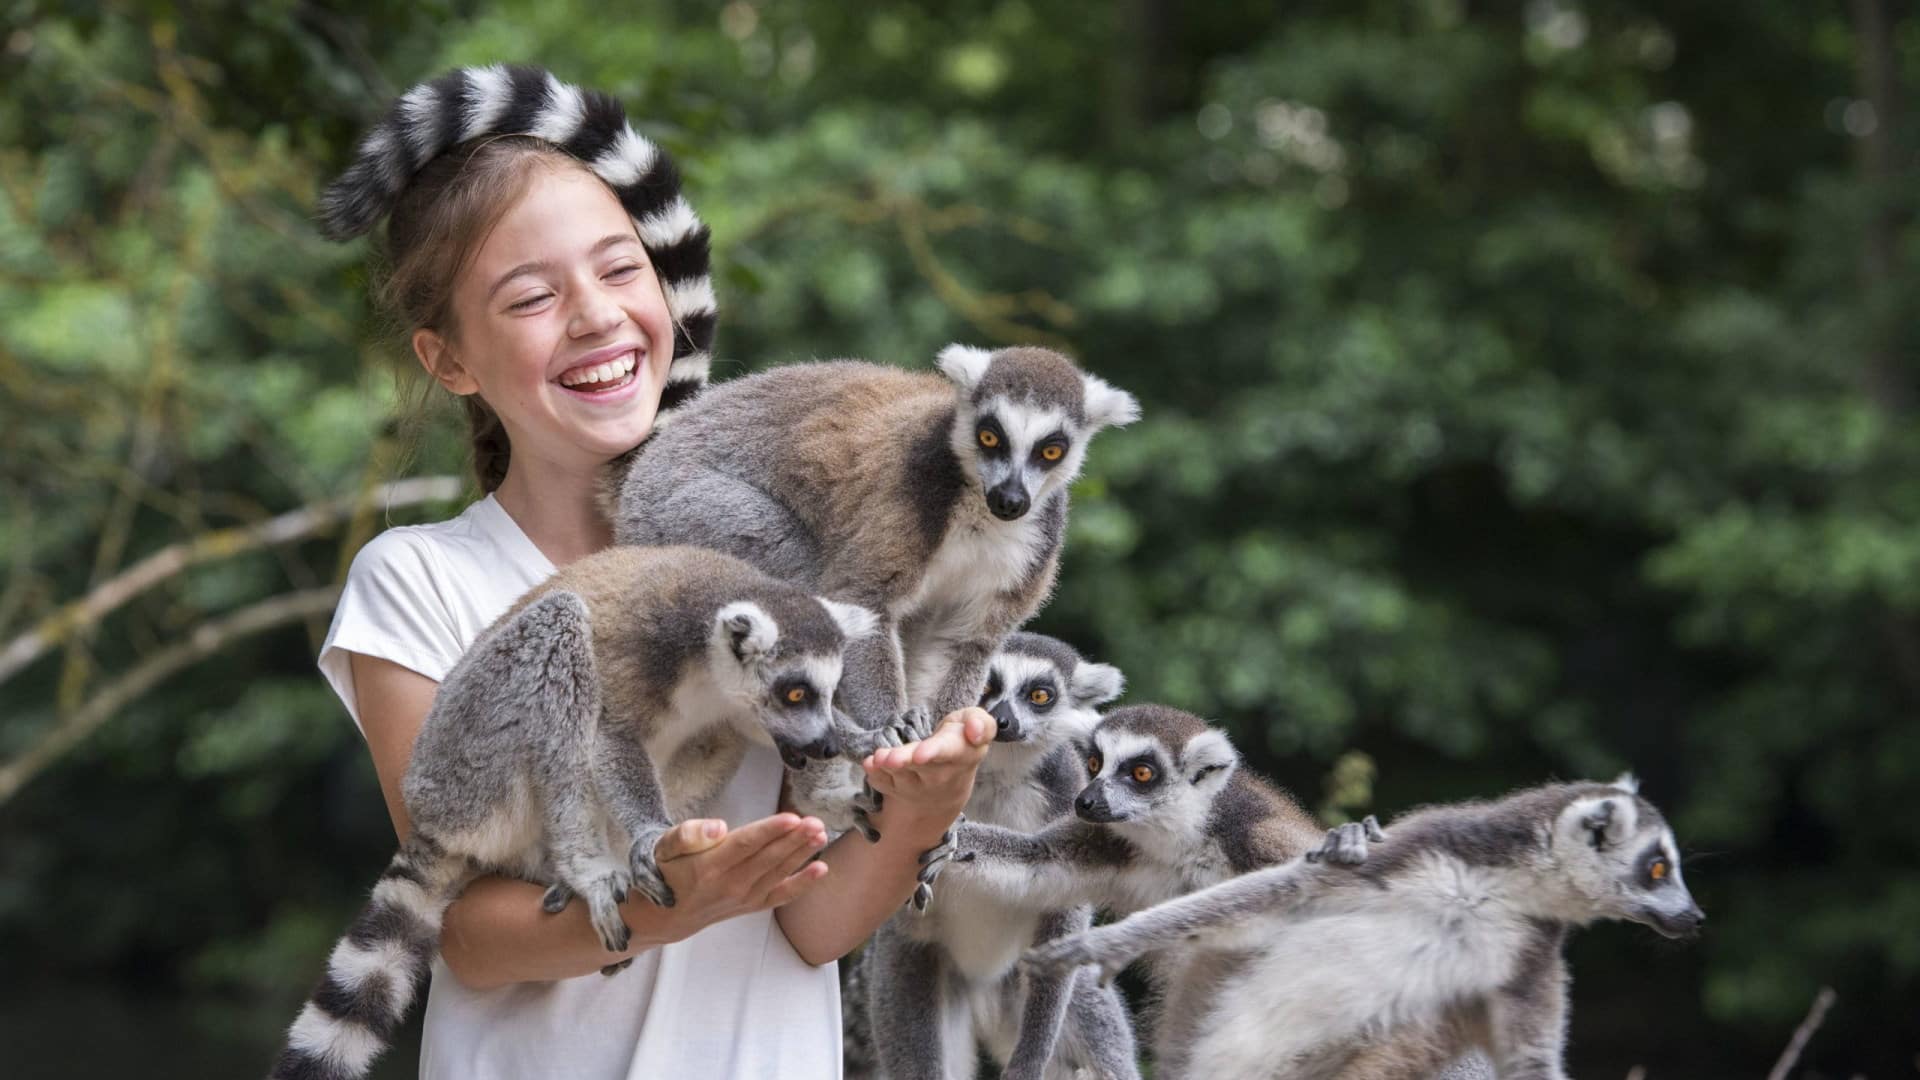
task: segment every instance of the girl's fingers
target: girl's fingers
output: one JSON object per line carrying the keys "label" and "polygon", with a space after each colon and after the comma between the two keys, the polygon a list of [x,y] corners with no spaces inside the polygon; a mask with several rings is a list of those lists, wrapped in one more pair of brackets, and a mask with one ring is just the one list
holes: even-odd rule
{"label": "girl's fingers", "polygon": [[731,872],[751,880],[754,896],[761,895],[810,858],[812,852],[825,843],[824,828],[816,819],[808,819],[805,827],[797,829],[760,849]]}
{"label": "girl's fingers", "polygon": [[716,875],[728,874],[765,850],[769,846],[803,831],[803,821],[797,814],[781,813],[749,823],[733,830],[708,854],[711,861],[705,869]]}
{"label": "girl's fingers", "polygon": [[811,862],[786,878],[767,892],[762,908],[771,908],[780,906],[792,900],[828,875],[830,867],[824,862]]}
{"label": "girl's fingers", "polygon": [[657,861],[666,861],[705,851],[719,844],[726,835],[727,827],[724,821],[717,819],[690,819],[680,823],[670,830],[656,843],[654,855]]}

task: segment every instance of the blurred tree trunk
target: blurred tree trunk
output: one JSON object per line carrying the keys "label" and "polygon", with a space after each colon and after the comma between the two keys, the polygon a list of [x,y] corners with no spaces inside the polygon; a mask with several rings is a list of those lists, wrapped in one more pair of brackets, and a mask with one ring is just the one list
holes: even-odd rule
{"label": "blurred tree trunk", "polygon": [[1902,368],[1898,347],[1900,307],[1895,283],[1898,245],[1904,217],[1898,185],[1900,173],[1900,93],[1896,46],[1897,19],[1894,0],[1852,0],[1857,55],[1859,96],[1871,109],[1871,122],[1855,138],[1857,164],[1867,200],[1862,271],[1868,318],[1867,388],[1876,401],[1891,412],[1902,412],[1912,404],[1911,374]]}

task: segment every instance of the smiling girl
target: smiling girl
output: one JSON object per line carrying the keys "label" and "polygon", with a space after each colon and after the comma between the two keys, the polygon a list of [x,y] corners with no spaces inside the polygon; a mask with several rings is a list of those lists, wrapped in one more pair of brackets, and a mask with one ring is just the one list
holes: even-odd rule
{"label": "smiling girl", "polygon": [[[354,559],[319,665],[365,736],[397,834],[409,831],[400,779],[439,682],[482,628],[558,567],[609,546],[613,537],[594,497],[604,468],[652,432],[665,392],[685,385],[673,362],[688,352],[686,328],[668,299],[685,293],[655,263],[675,253],[647,242],[617,190],[552,128],[570,109],[591,119],[609,103],[527,70],[473,69],[412,90],[392,116],[425,117],[437,87],[449,131],[469,134],[401,178],[383,176],[391,197],[355,205],[362,230],[390,203],[382,300],[408,328],[412,353],[437,383],[466,401],[482,498],[447,522],[393,528],[372,539]],[[480,878],[446,911],[429,994],[420,1070],[422,1077],[788,1077],[817,1080],[839,1076],[841,1036],[837,982],[832,962],[862,941],[912,893],[918,853],[936,844],[964,805],[993,727],[983,712],[965,710],[920,744],[878,752],[867,767],[872,784],[887,796],[879,844],[852,834],[828,846],[821,822],[781,811],[783,770],[771,749],[750,751],[708,819],[685,821],[661,840],[655,855],[679,902],[664,910],[635,895],[622,906],[633,940],[626,954],[608,955],[578,903],[553,916],[541,911],[542,885],[496,877]],[[598,969],[629,956],[631,968],[608,979]],[[548,134],[480,134],[473,127]]]}

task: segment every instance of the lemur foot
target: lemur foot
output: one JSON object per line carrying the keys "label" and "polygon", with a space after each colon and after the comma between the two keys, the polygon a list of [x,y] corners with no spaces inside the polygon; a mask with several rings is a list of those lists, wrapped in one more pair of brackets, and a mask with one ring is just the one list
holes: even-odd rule
{"label": "lemur foot", "polygon": [[909,707],[893,720],[887,729],[901,741],[893,745],[901,745],[926,739],[934,732],[935,719],[930,710],[925,705],[915,705]]}
{"label": "lemur foot", "polygon": [[628,968],[633,964],[634,958],[630,957],[622,961],[604,966],[600,969],[600,973],[604,976],[611,976],[616,975]]}
{"label": "lemur foot", "polygon": [[629,874],[623,870],[608,874],[587,883],[579,893],[588,905],[590,920],[603,945],[609,951],[618,952],[626,950],[632,935],[619,913],[619,905],[625,901],[631,881]]}
{"label": "lemur foot", "polygon": [[1096,967],[1098,983],[1103,986],[1110,984],[1132,959],[1113,947],[1105,926],[1054,940],[1028,950],[1020,961],[1020,966],[1030,977],[1070,973],[1082,967]]}
{"label": "lemur foot", "polygon": [[971,862],[975,853],[958,851],[956,841],[957,827],[966,820],[963,813],[944,834],[938,844],[920,853],[918,857],[920,868],[916,875],[917,884],[910,902],[917,912],[924,914],[933,896],[932,886],[947,862]]}
{"label": "lemur foot", "polygon": [[542,899],[542,909],[549,914],[557,914],[563,911],[575,894],[565,884],[556,882],[548,888]]}
{"label": "lemur foot", "polygon": [[658,830],[636,837],[630,850],[631,878],[631,887],[656,905],[662,907],[672,907],[675,903],[674,892],[661,875],[653,851],[664,830]]}
{"label": "lemur foot", "polygon": [[1325,861],[1334,865],[1353,866],[1364,862],[1367,858],[1369,842],[1382,842],[1388,839],[1375,818],[1369,814],[1363,821],[1346,823],[1329,830],[1323,843],[1319,848],[1308,851],[1305,856],[1308,862]]}
{"label": "lemur foot", "polygon": [[883,794],[863,780],[860,793],[852,800],[851,813],[853,824],[866,838],[871,843],[878,843],[881,838],[881,834],[870,820],[870,815],[881,811],[884,800]]}

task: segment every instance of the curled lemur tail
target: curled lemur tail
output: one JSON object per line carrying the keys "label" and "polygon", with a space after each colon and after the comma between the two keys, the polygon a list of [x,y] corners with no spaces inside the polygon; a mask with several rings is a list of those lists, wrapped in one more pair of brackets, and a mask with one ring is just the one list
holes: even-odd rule
{"label": "curled lemur tail", "polygon": [[373,889],[372,896],[331,953],[325,974],[288,1032],[287,1042],[270,1073],[272,1080],[348,1080],[362,1077],[386,1048],[425,979],[438,942],[442,915],[469,876],[464,859],[447,856],[434,841],[417,833],[402,845]]}
{"label": "curled lemur tail", "polygon": [[326,188],[318,203],[319,228],[329,239],[344,240],[366,232],[393,207],[411,177],[432,158],[456,144],[487,135],[527,135],[542,139],[586,164],[614,190],[633,221],[658,274],[676,330],[672,359],[659,407],[661,418],[693,397],[707,380],[718,309],[710,272],[710,232],[683,197],[678,170],[664,150],[632,129],[619,102],[606,94],[565,83],[536,67],[494,65],[457,69],[408,89],[364,136],[349,167]]}

